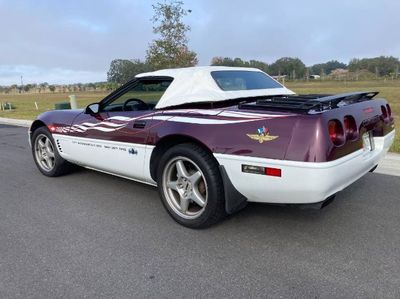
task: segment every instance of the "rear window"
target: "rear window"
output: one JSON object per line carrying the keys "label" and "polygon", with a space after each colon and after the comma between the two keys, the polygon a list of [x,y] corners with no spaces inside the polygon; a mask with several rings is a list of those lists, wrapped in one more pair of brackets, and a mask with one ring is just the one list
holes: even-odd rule
{"label": "rear window", "polygon": [[283,88],[280,84],[265,74],[261,72],[251,71],[212,71],[211,75],[217,84],[221,89],[225,91],[246,90],[266,89],[277,88]]}

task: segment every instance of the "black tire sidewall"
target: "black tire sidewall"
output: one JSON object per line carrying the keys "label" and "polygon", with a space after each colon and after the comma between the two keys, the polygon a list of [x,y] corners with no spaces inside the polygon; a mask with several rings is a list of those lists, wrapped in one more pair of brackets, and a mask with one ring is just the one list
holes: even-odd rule
{"label": "black tire sidewall", "polygon": [[[31,148],[34,161],[36,165],[40,172],[46,176],[48,176],[52,177],[61,175],[66,166],[66,162],[59,154],[58,149],[52,136],[52,135],[46,127],[40,127],[33,132],[31,142],[32,146]],[[35,147],[38,136],[43,134],[48,137],[52,144],[54,150],[55,160],[55,164],[52,170],[48,171],[44,170],[40,165],[37,160],[35,152]]]}
{"label": "black tire sidewall", "polygon": [[[194,228],[202,228],[207,227],[216,222],[225,215],[224,195],[222,179],[219,171],[218,164],[213,157],[208,154],[205,150],[193,144],[180,144],[168,150],[161,159],[157,171],[157,181],[159,193],[164,206],[175,221],[187,227]],[[192,219],[186,219],[175,213],[168,203],[164,193],[163,178],[164,169],[168,162],[178,156],[180,156],[188,158],[197,164],[203,173],[207,184],[208,192],[207,204],[204,210],[199,217]]]}

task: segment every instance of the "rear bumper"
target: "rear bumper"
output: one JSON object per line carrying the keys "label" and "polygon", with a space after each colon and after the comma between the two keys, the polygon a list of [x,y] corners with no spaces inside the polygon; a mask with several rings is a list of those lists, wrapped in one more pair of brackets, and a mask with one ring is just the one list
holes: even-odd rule
{"label": "rear bumper", "polygon": [[[374,137],[375,147],[374,151],[366,151],[362,149],[339,159],[333,161],[318,163],[268,159],[232,155],[218,154],[214,154],[219,163],[224,167],[229,178],[232,184],[248,201],[255,202],[290,204],[306,204],[319,202],[340,191],[364,175],[382,159],[392,144],[395,136],[395,130],[383,137]],[[254,165],[256,166],[280,168],[282,171],[282,177],[277,177],[246,173],[242,172],[242,164]]]}

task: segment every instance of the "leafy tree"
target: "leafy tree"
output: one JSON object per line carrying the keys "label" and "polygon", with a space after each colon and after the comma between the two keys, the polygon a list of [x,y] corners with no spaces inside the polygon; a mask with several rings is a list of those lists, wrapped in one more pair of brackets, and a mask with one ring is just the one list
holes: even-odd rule
{"label": "leafy tree", "polygon": [[147,63],[143,62],[138,59],[132,60],[120,59],[116,59],[111,62],[109,71],[107,73],[107,81],[121,84],[125,83],[130,80],[136,75],[140,73],[151,71],[153,69]]}
{"label": "leafy tree", "polygon": [[350,61],[349,66],[349,70],[352,72],[356,72],[362,70],[367,70],[372,73],[374,73],[378,76],[386,76],[390,75],[394,73],[398,70],[400,63],[399,59],[392,56],[379,56],[381,57],[359,59],[355,58]]}
{"label": "leafy tree", "polygon": [[55,90],[55,86],[53,85],[49,85],[48,87],[51,92],[54,92]]}
{"label": "leafy tree", "polygon": [[24,92],[29,92],[29,90],[33,88],[33,85],[31,84],[27,84],[23,86],[23,87]]}
{"label": "leafy tree", "polygon": [[188,41],[186,34],[190,30],[190,26],[184,24],[182,18],[187,15],[190,10],[184,10],[182,1],[175,1],[173,0],[169,2],[159,3],[153,5],[154,13],[152,20],[153,24],[153,32],[161,37],[155,40],[149,45],[149,49],[147,51],[146,62],[154,68],[156,69],[180,67],[194,66],[198,63],[197,56],[195,52],[189,50],[187,45]]}
{"label": "leafy tree", "polygon": [[269,65],[266,63],[261,61],[255,60],[250,60],[249,63],[249,67],[257,68],[267,73],[269,72]]}
{"label": "leafy tree", "polygon": [[316,64],[311,67],[311,73],[315,75],[327,74],[329,75],[333,70],[338,69],[347,69],[347,65],[336,60],[332,60],[325,63]]}
{"label": "leafy tree", "polygon": [[214,66],[235,66],[234,63],[233,59],[226,57],[214,57],[213,59],[212,57],[211,65]]}
{"label": "leafy tree", "polygon": [[106,87],[106,90],[111,91],[111,90],[115,90],[118,86],[118,84],[116,83],[107,83],[105,87]]}
{"label": "leafy tree", "polygon": [[269,70],[271,75],[287,75],[290,79],[303,78],[306,72],[306,68],[305,64],[298,58],[284,57],[279,59],[272,64],[270,65]]}
{"label": "leafy tree", "polygon": [[94,83],[90,83],[86,84],[86,87],[90,88],[88,89],[96,90],[96,84]]}
{"label": "leafy tree", "polygon": [[242,58],[234,58],[234,59],[227,57],[214,57],[213,59],[212,57],[211,65],[214,66],[222,66],[243,67],[250,67],[257,68],[263,71],[268,72],[268,64],[264,62],[255,60],[246,61],[241,59]]}

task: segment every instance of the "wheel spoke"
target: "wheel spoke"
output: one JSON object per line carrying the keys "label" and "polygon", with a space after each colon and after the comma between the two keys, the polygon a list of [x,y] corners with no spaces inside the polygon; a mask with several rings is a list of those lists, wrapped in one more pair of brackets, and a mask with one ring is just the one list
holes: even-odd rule
{"label": "wheel spoke", "polygon": [[189,204],[189,199],[181,197],[180,200],[180,207],[182,212],[185,213],[187,212]]}
{"label": "wheel spoke", "polygon": [[49,157],[46,156],[45,159],[46,163],[49,169],[50,167],[50,170],[53,166],[53,160]]}
{"label": "wheel spoke", "polygon": [[44,144],[43,140],[39,139],[38,142],[39,146],[42,148],[46,147],[45,146],[45,142]]}
{"label": "wheel spoke", "polygon": [[182,160],[178,160],[176,163],[176,167],[178,175],[178,177],[188,177],[188,174],[185,166]]}
{"label": "wheel spoke", "polygon": [[178,191],[177,185],[177,181],[170,181],[168,182],[167,183],[167,187],[173,190]]}
{"label": "wheel spoke", "polygon": [[49,151],[48,149],[47,154],[50,158],[54,158],[55,156],[53,150]]}
{"label": "wheel spoke", "polygon": [[45,142],[45,146],[46,152],[49,154],[50,153],[54,155],[54,154],[51,142],[50,142],[49,138],[46,138]]}
{"label": "wheel spoke", "polygon": [[204,207],[205,203],[205,199],[204,198],[199,191],[197,187],[194,187],[193,190],[191,197],[192,200],[201,207]]}
{"label": "wheel spoke", "polygon": [[201,177],[202,179],[202,175],[200,171],[197,171],[188,178],[189,180],[192,184],[193,185],[197,184],[197,183],[200,179]]}

